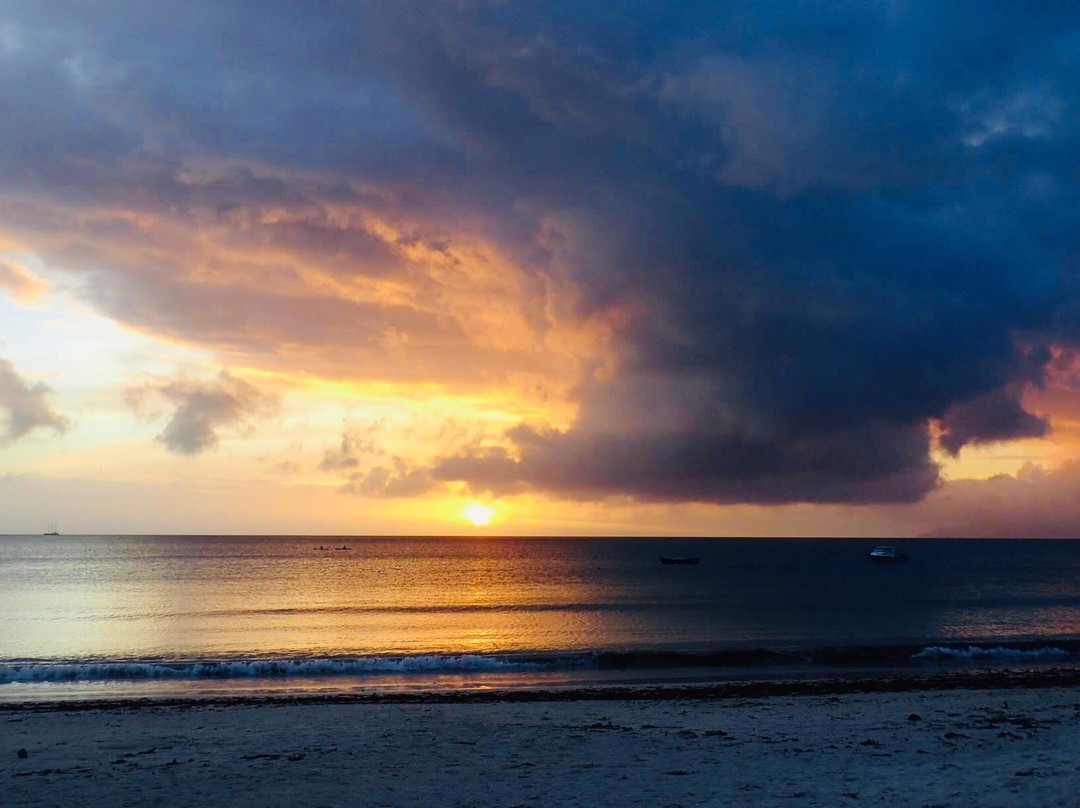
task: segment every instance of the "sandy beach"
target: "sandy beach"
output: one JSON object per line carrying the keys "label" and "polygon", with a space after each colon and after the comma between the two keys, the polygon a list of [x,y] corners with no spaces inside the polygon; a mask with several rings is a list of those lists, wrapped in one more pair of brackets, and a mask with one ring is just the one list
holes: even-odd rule
{"label": "sandy beach", "polygon": [[1080,785],[1080,688],[1055,687],[1035,689],[965,689],[721,698],[376,703],[226,703],[14,709],[0,711],[0,791],[6,806],[250,805],[255,806],[552,806],[557,805],[730,806],[1075,806]]}

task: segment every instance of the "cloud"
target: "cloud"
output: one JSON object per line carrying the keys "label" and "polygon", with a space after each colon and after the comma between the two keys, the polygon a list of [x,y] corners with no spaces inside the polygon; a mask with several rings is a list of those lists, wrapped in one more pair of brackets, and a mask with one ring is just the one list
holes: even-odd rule
{"label": "cloud", "polygon": [[0,411],[3,415],[3,429],[0,433],[0,445],[16,441],[26,436],[36,429],[51,429],[59,434],[66,431],[69,425],[68,419],[55,411],[49,404],[48,399],[51,389],[43,383],[30,384],[18,375],[11,363],[6,360],[0,360]]}
{"label": "cloud", "polygon": [[[5,8],[0,99],[8,113],[0,130],[0,229],[8,240],[70,273],[89,305],[143,331],[208,347],[228,361],[317,376],[492,389],[523,373],[570,394],[574,422],[522,424],[493,449],[447,451],[427,467],[433,478],[494,490],[539,489],[572,496],[739,502],[884,502],[917,500],[938,486],[928,425],[939,423],[944,449],[1045,434],[1047,422],[1022,405],[1055,350],[1079,347],[1080,161],[1080,62],[1072,58],[1080,11],[1058,3],[1034,12],[1008,4],[807,4],[791,0],[662,6],[630,0],[618,7],[618,26],[604,4],[390,3],[371,0],[315,15],[288,5],[191,3],[168,13],[138,5],[104,17],[46,2]],[[184,389],[163,439],[173,451],[199,452],[238,419]],[[326,470],[360,469],[355,446],[344,444],[323,457]],[[405,485],[399,468],[353,482],[374,491]]]}
{"label": "cloud", "polygon": [[[319,467],[321,471],[340,472],[343,478],[341,492],[366,497],[391,498],[419,496],[442,485],[440,481],[434,479],[428,467],[410,462],[398,455],[389,456],[386,450],[379,445],[388,426],[384,418],[369,423],[347,420],[338,446],[325,449]],[[414,423],[396,436],[399,441],[418,437],[408,434],[418,430],[418,425]],[[441,425],[441,431],[457,432],[451,419]],[[444,436],[428,436],[428,440],[441,441]]]}
{"label": "cloud", "polygon": [[879,424],[822,436],[808,436],[798,440],[776,440],[723,431],[683,431],[664,434],[587,433],[577,429],[563,433],[520,427],[511,432],[516,456],[501,448],[442,458],[432,469],[435,479],[469,482],[475,490],[500,494],[515,493],[525,489],[547,491],[579,500],[628,495],[643,501],[692,501],[730,504],[744,502],[775,504],[806,501],[855,503],[916,501],[938,484],[938,469],[927,457],[927,436],[923,429]]}
{"label": "cloud", "polygon": [[939,443],[951,455],[957,455],[962,447],[970,443],[986,443],[1023,438],[1038,438],[1046,435],[1050,428],[1048,421],[1024,410],[1020,400],[1021,391],[1015,389],[998,389],[971,400],[952,405],[941,420],[943,431]]}
{"label": "cloud", "polygon": [[1014,475],[1005,474],[982,480],[958,480],[949,482],[917,507],[920,523],[935,526],[924,534],[928,536],[997,537],[1076,538],[1080,529],[1080,462],[1074,460],[1052,470],[1028,461]]}
{"label": "cloud", "polygon": [[27,269],[17,264],[9,262],[0,261],[0,290],[7,290],[15,300],[25,303],[32,303],[49,291],[50,286]]}
{"label": "cloud", "polygon": [[266,392],[224,370],[215,379],[207,381],[177,379],[134,390],[132,401],[150,393],[155,393],[170,402],[175,408],[157,439],[172,453],[187,455],[196,455],[218,446],[220,430],[227,428],[243,427],[253,421],[274,414],[280,404],[276,394]]}
{"label": "cloud", "polygon": [[318,468],[324,471],[337,471],[353,469],[359,467],[362,457],[368,455],[374,456],[383,453],[376,447],[374,437],[383,424],[380,420],[366,426],[351,422],[346,423],[339,446],[325,449]]}
{"label": "cloud", "polygon": [[369,497],[390,498],[419,496],[437,487],[440,483],[433,478],[429,470],[422,468],[410,468],[403,458],[393,457],[389,466],[383,465],[375,466],[365,471],[350,474],[348,481],[341,491],[346,493]]}

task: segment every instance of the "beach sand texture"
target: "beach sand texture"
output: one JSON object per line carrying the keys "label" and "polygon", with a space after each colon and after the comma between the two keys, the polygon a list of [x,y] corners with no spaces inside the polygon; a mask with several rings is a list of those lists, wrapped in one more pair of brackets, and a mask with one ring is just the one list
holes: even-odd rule
{"label": "beach sand texture", "polygon": [[814,806],[1076,806],[1080,800],[1080,690],[1053,688],[1030,690],[935,691],[707,700],[261,705],[218,703],[196,706],[0,712],[0,802],[6,806],[244,805],[249,806]]}

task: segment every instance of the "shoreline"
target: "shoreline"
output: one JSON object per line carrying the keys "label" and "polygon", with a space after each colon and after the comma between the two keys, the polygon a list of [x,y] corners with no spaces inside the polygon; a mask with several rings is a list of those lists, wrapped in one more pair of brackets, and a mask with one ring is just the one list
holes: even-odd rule
{"label": "shoreline", "polygon": [[864,682],[834,682],[834,688],[817,694],[781,692],[757,698],[749,688],[607,690],[602,700],[584,695],[482,694],[482,698],[397,701],[266,700],[57,705],[0,711],[0,778],[7,806],[63,806],[259,805],[263,808],[310,806],[437,806],[445,808],[570,806],[797,806],[811,808],[870,805],[959,808],[981,805],[1073,808],[1080,771],[1073,751],[1080,745],[1080,690],[1073,676],[1069,687],[1053,685],[1054,676],[1015,677],[969,676],[950,680],[887,679],[877,691],[838,692],[836,687],[868,687]]}
{"label": "shoreline", "polygon": [[892,671],[883,674],[791,679],[751,679],[669,684],[648,683],[551,686],[497,687],[482,689],[441,689],[406,691],[368,691],[351,693],[227,694],[171,697],[145,696],[0,702],[0,714],[46,712],[82,712],[103,710],[180,709],[221,706],[363,705],[407,705],[590,702],[689,701],[718,701],[757,698],[893,694],[919,692],[1065,689],[1080,688],[1080,668],[1048,668],[1044,669],[986,669],[909,674]]}

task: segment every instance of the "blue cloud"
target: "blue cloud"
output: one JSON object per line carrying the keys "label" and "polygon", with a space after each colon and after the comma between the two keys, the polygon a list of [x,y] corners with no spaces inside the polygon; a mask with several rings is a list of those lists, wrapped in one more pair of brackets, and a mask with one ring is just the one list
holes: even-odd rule
{"label": "blue cloud", "polygon": [[[0,102],[19,113],[0,133],[0,182],[38,204],[126,198],[173,216],[241,208],[256,201],[289,205],[358,199],[367,187],[394,187],[399,203],[437,223],[452,203],[535,279],[558,276],[577,288],[575,317],[626,309],[636,313],[618,329],[615,373],[581,379],[579,421],[568,433],[514,432],[518,455],[448,457],[435,466],[436,475],[490,488],[532,486],[572,495],[610,494],[715,501],[888,501],[916,499],[937,483],[926,422],[943,418],[952,453],[971,443],[1042,434],[1046,425],[1019,405],[1023,385],[1038,383],[1049,345],[1080,340],[1078,106],[1080,12],[1071,4],[954,3],[768,2],[657,4],[359,2],[318,12],[288,3],[185,3],[181,9],[119,4],[110,15],[53,3],[16,4],[8,11],[0,63]],[[121,320],[166,310],[171,280],[98,266],[89,298]],[[310,246],[331,241],[345,272],[377,272],[408,278],[409,269],[366,236],[301,224],[277,237]],[[194,188],[176,180],[186,162],[200,157],[258,162],[281,179]],[[160,315],[169,333],[200,333],[202,305]],[[315,192],[290,179],[300,170],[338,177]],[[246,331],[270,339],[273,322]]]}

